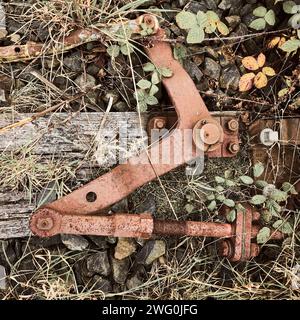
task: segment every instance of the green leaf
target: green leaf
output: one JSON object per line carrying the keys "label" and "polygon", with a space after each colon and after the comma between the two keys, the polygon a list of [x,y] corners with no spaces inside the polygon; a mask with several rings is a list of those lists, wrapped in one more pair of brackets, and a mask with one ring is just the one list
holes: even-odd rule
{"label": "green leaf", "polygon": [[215,190],[218,192],[220,192],[224,191],[224,187],[220,186],[222,185],[217,185],[219,186],[216,186]]}
{"label": "green leaf", "polygon": [[283,3],[283,9],[285,13],[289,14],[293,14],[297,12],[296,10],[295,12],[296,7],[295,9],[296,5],[294,1],[287,1]]}
{"label": "green leaf", "polygon": [[253,174],[256,179],[258,177],[261,176],[264,171],[264,165],[260,162],[259,162],[255,164],[253,168]]}
{"label": "green leaf", "polygon": [[246,213],[246,209],[241,203],[237,203],[235,207],[238,212]]}
{"label": "green leaf", "polygon": [[267,199],[264,195],[256,195],[252,197],[250,201],[253,205],[260,205],[264,203]]}
{"label": "green leaf", "polygon": [[300,46],[300,40],[298,39],[291,39],[293,40],[289,40],[284,43],[280,48],[282,50],[289,53],[297,50]]}
{"label": "green leaf", "polygon": [[219,176],[215,176],[215,179],[216,183],[220,184],[225,183],[225,179],[224,178]]}
{"label": "green leaf", "polygon": [[288,222],[284,222],[282,226],[280,227],[280,231],[285,234],[292,234],[294,230],[293,229],[290,223]]}
{"label": "green leaf", "polygon": [[207,200],[210,200],[211,201],[215,199],[215,195],[212,193],[206,196]]}
{"label": "green leaf", "polygon": [[236,185],[237,184],[233,181],[228,179],[225,180],[225,185],[228,187],[232,187]]}
{"label": "green leaf", "polygon": [[173,73],[171,69],[164,67],[165,68],[161,68],[160,71],[161,75],[166,78],[172,77]]}
{"label": "green leaf", "polygon": [[262,215],[262,219],[267,223],[269,223],[272,219],[273,216],[271,211],[267,210],[263,210]]}
{"label": "green leaf", "polygon": [[144,101],[146,97],[145,92],[144,90],[140,89],[138,89],[136,93],[136,100],[140,101]]}
{"label": "green leaf", "polygon": [[280,90],[279,89],[278,96],[278,97],[282,97],[288,94],[289,92],[289,88],[284,88]]}
{"label": "green leaf", "polygon": [[217,23],[220,19],[218,15],[213,11],[210,10],[206,12],[206,15],[208,20],[210,24],[215,23]]}
{"label": "green leaf", "polygon": [[208,210],[211,211],[215,210],[215,209],[217,206],[217,204],[215,200],[214,200],[212,201],[211,201],[209,205],[207,207]]}
{"label": "green leaf", "polygon": [[190,213],[194,210],[194,206],[192,204],[188,203],[185,205],[185,210],[189,213]]}
{"label": "green leaf", "polygon": [[146,72],[151,72],[155,70],[156,69],[154,64],[153,64],[149,62],[147,63],[143,66],[143,70]]}
{"label": "green leaf", "polygon": [[257,7],[257,8],[253,10],[253,15],[259,17],[265,17],[265,16],[267,13],[267,9],[265,7],[261,6]]}
{"label": "green leaf", "polygon": [[254,180],[249,176],[240,176],[239,179],[245,184],[250,185],[254,183]]}
{"label": "green leaf", "polygon": [[200,43],[204,40],[205,36],[204,31],[198,27],[194,27],[196,28],[192,28],[188,33],[187,38],[187,42],[191,44]]}
{"label": "green leaf", "polygon": [[256,179],[255,184],[257,187],[262,189],[268,185],[268,183],[266,181],[262,180],[257,180]]}
{"label": "green leaf", "polygon": [[196,15],[190,12],[184,11],[182,11],[176,15],[176,22],[180,29],[191,29],[197,26],[197,22]]}
{"label": "green leaf", "polygon": [[233,170],[229,169],[227,170],[225,170],[224,175],[225,178],[228,179],[232,178],[233,176]]}
{"label": "green leaf", "polygon": [[217,25],[215,24],[209,24],[209,25],[205,27],[205,32],[209,34],[211,34],[215,32],[217,27]]}
{"label": "green leaf", "polygon": [[149,94],[150,96],[154,96],[159,90],[158,86],[157,86],[154,84],[153,83],[150,89]]}
{"label": "green leaf", "polygon": [[234,207],[235,206],[235,202],[231,199],[225,199],[224,201],[223,199],[223,204],[229,207]]}
{"label": "green leaf", "polygon": [[225,36],[229,34],[230,31],[229,30],[225,23],[224,23],[220,21],[218,22],[217,23],[217,28],[220,33]]}
{"label": "green leaf", "polygon": [[227,199],[225,197],[223,194],[220,194],[216,196],[216,200],[220,201],[221,202],[222,202]]}
{"label": "green leaf", "polygon": [[185,46],[180,44],[176,44],[173,50],[173,54],[175,59],[181,61],[185,58],[187,54],[187,50]]}
{"label": "green leaf", "polygon": [[139,103],[139,107],[138,108],[140,112],[146,112],[147,110],[147,105],[144,101],[140,101]]}
{"label": "green leaf", "polygon": [[267,23],[272,26],[275,24],[276,20],[274,11],[272,9],[268,11],[264,18]]}
{"label": "green leaf", "polygon": [[278,229],[280,231],[285,234],[289,234],[293,233],[293,229],[290,223],[286,221],[280,220],[278,220],[272,225],[274,229]]}
{"label": "green leaf", "polygon": [[226,214],[226,218],[228,222],[232,222],[235,221],[236,217],[236,210],[234,209],[232,210],[228,213]]}
{"label": "green leaf", "polygon": [[266,26],[266,22],[264,18],[259,18],[254,20],[250,23],[249,27],[256,30],[261,31],[259,30],[264,30]]}
{"label": "green leaf", "polygon": [[199,27],[203,29],[203,28],[207,26],[208,22],[208,18],[206,14],[204,12],[200,11],[199,11],[197,13],[196,19],[197,17],[197,22]]}
{"label": "green leaf", "polygon": [[270,237],[270,228],[266,227],[261,228],[257,235],[257,242],[258,244],[262,244],[268,241]]}
{"label": "green leaf", "polygon": [[151,82],[147,80],[143,79],[141,80],[137,83],[137,86],[142,89],[149,89],[151,86]]}
{"label": "green leaf", "polygon": [[299,40],[300,38],[300,29],[297,30],[297,36]]}
{"label": "green leaf", "polygon": [[151,105],[155,105],[159,103],[158,99],[154,96],[148,96],[146,99],[146,104]]}
{"label": "green leaf", "polygon": [[151,83],[156,85],[156,84],[160,83],[160,78],[158,72],[155,71],[155,73],[154,71],[151,77]]}
{"label": "green leaf", "polygon": [[288,193],[292,194],[297,195],[298,193],[295,188],[292,184],[288,182],[284,182],[282,185],[282,190]]}
{"label": "green leaf", "polygon": [[130,55],[133,51],[134,53],[134,50],[132,46],[132,44],[131,46],[128,42],[128,45],[126,44],[121,45],[120,49],[122,54],[125,55]]}
{"label": "green leaf", "polygon": [[282,202],[287,200],[288,196],[288,194],[286,192],[276,189],[271,193],[270,198],[276,201],[277,202]]}
{"label": "green leaf", "polygon": [[120,51],[120,47],[117,45],[112,45],[107,48],[107,52],[112,58],[116,58],[119,55]]}
{"label": "green leaf", "polygon": [[282,209],[280,205],[275,201],[271,199],[270,199],[266,201],[266,208],[270,211],[272,215],[276,217],[280,217],[280,216],[279,212],[280,213]]}
{"label": "green leaf", "polygon": [[295,29],[299,29],[300,25],[300,13],[297,13],[293,15],[288,21],[288,25]]}

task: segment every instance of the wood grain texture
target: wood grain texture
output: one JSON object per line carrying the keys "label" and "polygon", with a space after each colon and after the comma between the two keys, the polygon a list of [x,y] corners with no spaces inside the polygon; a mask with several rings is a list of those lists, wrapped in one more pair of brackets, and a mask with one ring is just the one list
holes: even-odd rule
{"label": "wood grain texture", "polygon": [[[94,142],[101,129],[108,131],[114,132],[117,140],[118,131],[122,124],[127,123],[127,128],[134,130],[140,131],[141,125],[144,130],[149,118],[149,114],[142,114],[140,118],[137,113],[131,112],[112,112],[107,114],[95,112],[86,113],[82,112],[80,113],[56,113],[37,119],[33,122],[22,127],[16,128],[0,135],[0,150],[1,154],[13,152],[25,148],[30,145],[30,153],[40,156],[41,162],[44,159],[55,158],[69,160],[80,159],[84,162],[76,172],[76,180],[78,184],[85,183],[90,180],[94,173],[93,172],[101,166],[98,161],[91,161],[90,157],[85,157],[89,153]],[[36,208],[40,198],[40,194],[33,193],[29,196],[24,192],[12,192],[8,190],[4,190],[0,184],[0,239],[23,237],[31,235],[28,226],[28,222],[31,212]],[[6,126],[32,115],[30,114],[12,114],[4,113],[0,115],[0,129]],[[129,143],[136,144],[136,137],[128,138]],[[227,115],[234,115],[234,112],[226,112]],[[220,113],[213,113],[217,116]],[[49,193],[51,197],[50,189]]]}

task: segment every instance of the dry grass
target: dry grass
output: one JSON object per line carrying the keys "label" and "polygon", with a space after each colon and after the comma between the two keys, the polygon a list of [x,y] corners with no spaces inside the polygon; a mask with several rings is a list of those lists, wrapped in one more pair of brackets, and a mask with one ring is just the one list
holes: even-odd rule
{"label": "dry grass", "polygon": [[[261,256],[246,263],[232,264],[228,260],[219,258],[215,252],[215,243],[204,239],[195,239],[183,238],[176,240],[167,239],[168,249],[165,259],[155,262],[145,276],[144,283],[137,288],[104,295],[101,291],[78,286],[73,268],[75,262],[85,257],[90,252],[77,253],[69,252],[59,247],[54,250],[32,247],[29,239],[20,259],[10,267],[9,279],[10,283],[9,291],[2,293],[2,299],[102,299],[106,297],[133,299],[205,299],[209,297],[217,299],[300,299],[300,289],[292,289],[292,283],[300,282],[300,277],[295,272],[295,266],[300,264],[299,234],[297,230],[300,220],[294,212],[294,233],[283,243],[264,244]],[[52,46],[56,39],[67,34],[72,28],[92,26],[101,28],[105,23],[113,22],[138,11],[135,6],[144,1],[131,1],[127,6],[121,1],[103,1],[100,7],[98,1],[36,1],[35,5],[23,4],[9,4],[18,7],[18,11],[9,15],[10,19],[15,20],[21,27],[15,32],[22,35],[21,41],[36,38],[40,31],[34,25],[41,24],[46,31],[45,42]],[[64,101],[64,94],[72,95],[82,91],[74,82],[74,74],[63,65],[64,53],[49,57],[41,56],[41,69],[36,60],[25,66],[21,64],[13,67],[9,65],[1,66],[1,75],[17,75],[21,85],[14,83],[11,89],[11,105],[2,111],[13,113],[17,112],[37,112]],[[230,164],[226,161],[208,161],[203,177],[187,178],[182,171],[172,173],[161,179],[161,183],[154,183],[137,191],[131,198],[136,208],[147,194],[153,194],[157,201],[157,217],[174,218],[174,213],[182,219],[190,217],[184,208],[189,195],[193,194],[193,204],[200,212],[204,207],[204,195],[218,169],[221,172],[233,165],[237,167],[240,173],[247,173],[250,164],[244,151],[242,158]],[[1,190],[25,190],[29,193],[40,191],[50,182],[60,186],[60,196],[70,191],[70,181],[75,180],[80,163],[71,163],[55,158],[46,159],[31,153],[32,142],[25,148],[9,154],[5,153],[0,155],[0,170]],[[99,94],[112,87],[117,88],[129,110],[133,109],[132,99],[135,89],[127,83],[140,76],[135,69],[141,65],[141,56],[137,49],[137,55],[133,54],[130,60],[116,60],[111,66],[112,70]],[[60,94],[29,73],[37,67],[44,78],[52,83],[57,76],[66,79],[66,85]],[[90,108],[87,99],[80,99],[76,104],[66,104],[64,111],[84,111]],[[58,61],[58,68],[54,70],[45,66],[47,59]],[[32,261],[34,268],[27,270],[19,270],[25,260]],[[89,161],[94,151],[90,150],[84,159]],[[205,215],[200,217],[211,221],[212,217]],[[274,115],[281,116],[276,108]]]}

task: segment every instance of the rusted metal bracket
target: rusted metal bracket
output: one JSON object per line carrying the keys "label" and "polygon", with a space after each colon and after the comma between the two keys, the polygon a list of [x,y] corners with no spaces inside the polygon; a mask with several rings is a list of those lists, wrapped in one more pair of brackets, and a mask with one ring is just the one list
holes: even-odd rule
{"label": "rusted metal bracket", "polygon": [[[149,213],[139,214],[95,215],[128,195],[139,187],[152,180],[197,157],[197,151],[201,150],[211,157],[228,157],[233,156],[239,151],[238,122],[233,117],[215,118],[211,116],[195,85],[178,61],[174,59],[170,45],[164,41],[165,35],[164,31],[158,27],[157,19],[151,15],[143,15],[137,19],[138,23],[144,23],[155,29],[156,36],[154,42],[145,50],[152,62],[158,67],[169,68],[172,72],[172,77],[163,79],[164,86],[177,113],[176,128],[165,138],[154,143],[151,148],[128,160],[128,163],[119,165],[114,169],[68,195],[61,198],[38,209],[31,217],[30,228],[34,234],[43,237],[51,236],[60,233],[106,235],[150,238],[153,234],[168,235],[207,236],[227,239],[220,242],[220,254],[228,257],[235,261],[242,261],[257,255],[259,251],[258,246],[250,241],[257,233],[259,229],[252,224],[258,219],[250,207],[244,212],[238,213],[236,224],[188,221],[183,222],[154,220]],[[174,155],[183,152],[178,147],[178,138],[186,130],[192,130],[192,152],[187,155],[182,156],[180,161],[174,161]],[[172,161],[168,164],[152,163],[151,154],[158,154],[161,159],[163,149],[167,144],[170,149]],[[148,128],[162,127],[167,124],[167,119],[160,117],[150,120]],[[272,238],[281,238],[282,234],[274,232]]]}

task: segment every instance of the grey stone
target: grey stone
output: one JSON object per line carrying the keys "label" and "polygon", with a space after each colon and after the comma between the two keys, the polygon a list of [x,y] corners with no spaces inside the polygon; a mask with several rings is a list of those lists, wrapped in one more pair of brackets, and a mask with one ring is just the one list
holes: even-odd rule
{"label": "grey stone", "polygon": [[121,260],[129,256],[135,252],[137,248],[137,245],[134,239],[128,238],[119,238],[118,241],[116,248],[115,246],[115,251],[114,256],[116,259]]}
{"label": "grey stone", "polygon": [[207,7],[204,2],[204,1],[199,2],[197,1],[190,1],[192,2],[188,5],[187,9],[192,12],[196,14],[197,14],[198,11],[202,11],[206,12],[207,11]]}
{"label": "grey stone", "polygon": [[76,53],[72,53],[64,58],[63,60],[63,64],[70,70],[77,73],[83,72],[82,59],[81,54],[78,52],[74,52]]}
{"label": "grey stone", "polygon": [[126,258],[122,260],[118,260],[113,258],[111,260],[112,264],[112,268],[113,276],[114,281],[120,284],[124,284],[128,275],[129,267],[130,263],[129,258]]}
{"label": "grey stone", "polygon": [[202,77],[203,77],[203,74],[197,65],[193,62],[189,60],[185,60],[184,63],[184,67],[192,79],[196,82],[200,82]]}
{"label": "grey stone", "polygon": [[232,30],[234,29],[240,24],[241,20],[240,16],[236,15],[231,15],[233,16],[229,16],[225,17],[225,19],[229,28]]}
{"label": "grey stone", "polygon": [[120,98],[120,94],[119,94],[118,90],[113,89],[108,91],[104,94],[103,99],[103,101],[107,104],[112,97],[112,102],[113,106],[116,102],[118,102]]}
{"label": "grey stone", "polygon": [[128,111],[128,107],[126,102],[122,101],[118,101],[118,102],[114,104],[113,108],[116,110],[120,112],[124,112]]}
{"label": "grey stone", "polygon": [[221,66],[214,60],[210,58],[205,58],[204,63],[203,73],[208,76],[216,80],[218,80],[220,76],[221,68]]}
{"label": "grey stone", "polygon": [[88,74],[81,74],[76,78],[74,82],[83,90],[94,87],[96,84],[96,79],[92,76]]}
{"label": "grey stone", "polygon": [[101,251],[96,253],[89,256],[88,257],[86,261],[86,266],[88,271],[105,276],[107,276],[110,274],[111,270],[109,261],[108,256],[106,251]]}
{"label": "grey stone", "polygon": [[112,211],[116,213],[119,212],[128,212],[128,199],[126,198],[123,199],[114,204],[111,208]]}
{"label": "grey stone", "polygon": [[177,0],[176,6],[182,8],[190,1],[188,0]]}
{"label": "grey stone", "polygon": [[95,77],[97,76],[100,70],[100,67],[95,64],[96,63],[93,63],[89,64],[86,70],[87,73]]}
{"label": "grey stone", "polygon": [[53,56],[54,57],[49,58],[45,58],[43,59],[44,67],[48,69],[52,69],[56,68],[60,65],[60,61]]}
{"label": "grey stone", "polygon": [[74,235],[62,234],[61,237],[61,239],[63,243],[69,250],[76,251],[80,251],[84,250],[88,247],[89,243],[85,238],[79,235]]}
{"label": "grey stone", "polygon": [[129,278],[126,282],[126,286],[128,290],[134,289],[142,285],[143,283],[143,281],[139,278],[137,274],[135,274],[135,275]]}
{"label": "grey stone", "polygon": [[222,0],[218,6],[219,9],[223,10],[227,10],[231,8],[232,7],[238,7],[240,5],[241,1],[242,0]]}
{"label": "grey stone", "polygon": [[164,241],[162,240],[149,240],[145,245],[138,253],[136,256],[136,260],[138,264],[144,264],[148,265],[152,263],[154,261],[161,256],[165,254],[166,249],[166,245]]}
{"label": "grey stone", "polygon": [[6,290],[7,288],[6,275],[6,271],[4,266],[0,265],[0,290]]}
{"label": "grey stone", "polygon": [[144,201],[138,204],[135,208],[135,212],[139,213],[148,212],[152,214],[154,214],[156,211],[156,205],[155,198],[153,194],[149,194],[144,200]]}
{"label": "grey stone", "polygon": [[108,247],[108,245],[105,237],[99,236],[89,236],[89,239],[96,245],[98,249],[103,250],[107,249]]}
{"label": "grey stone", "polygon": [[238,89],[239,85],[240,74],[238,68],[235,66],[237,65],[232,65],[225,67],[222,71],[220,78],[220,84],[221,88],[234,90],[234,91]]}
{"label": "grey stone", "polygon": [[92,290],[100,290],[104,292],[104,293],[108,293],[112,292],[113,288],[111,282],[107,279],[100,277],[102,276],[96,275],[92,278],[91,283],[91,285],[90,286]]}

